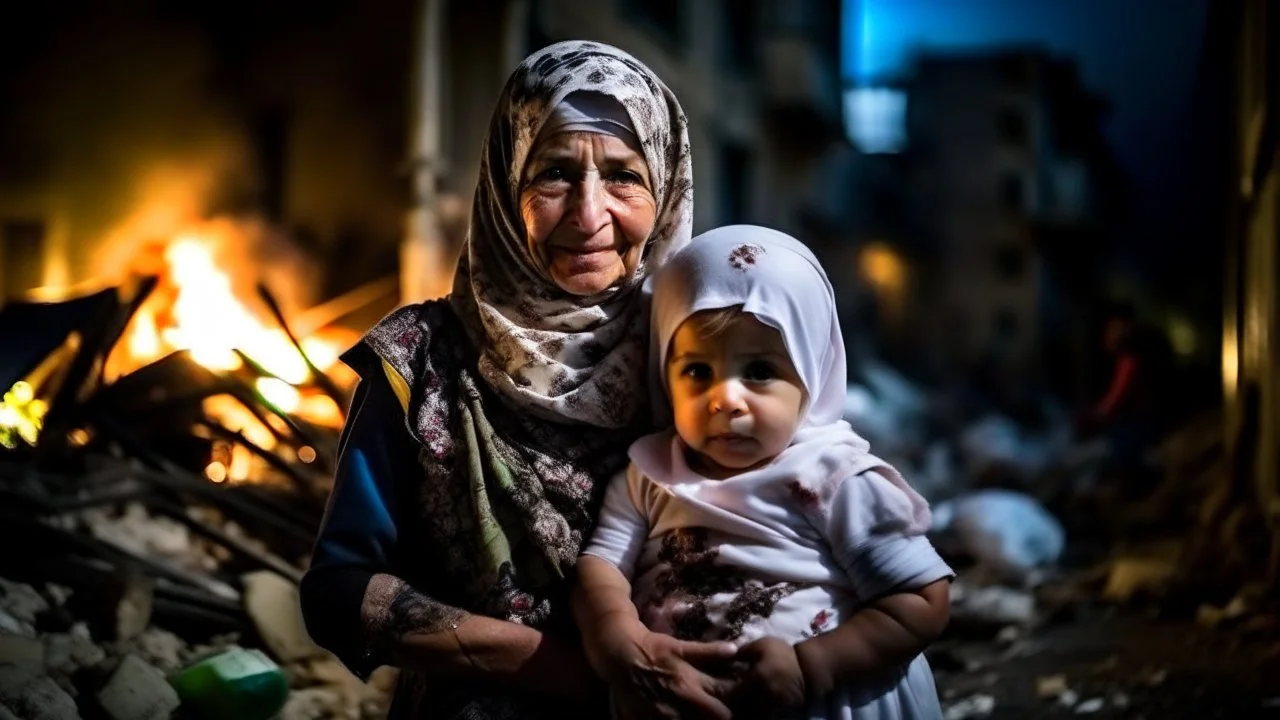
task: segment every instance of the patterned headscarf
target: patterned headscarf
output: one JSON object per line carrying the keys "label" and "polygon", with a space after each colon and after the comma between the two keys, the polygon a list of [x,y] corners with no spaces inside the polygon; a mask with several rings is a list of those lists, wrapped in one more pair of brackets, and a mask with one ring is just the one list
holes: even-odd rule
{"label": "patterned headscarf", "polygon": [[[511,76],[496,106],[481,161],[481,174],[472,208],[470,232],[457,268],[451,301],[480,355],[478,368],[483,378],[509,405],[548,420],[617,428],[629,426],[644,403],[647,323],[642,286],[651,269],[690,241],[693,181],[687,120],[674,94],[641,62],[614,47],[594,42],[570,41],[554,44],[528,57]],[[656,223],[634,273],[595,296],[577,297],[557,287],[530,252],[518,200],[525,164],[549,115],[569,94],[580,91],[608,95],[625,108],[647,163],[657,209]]]}

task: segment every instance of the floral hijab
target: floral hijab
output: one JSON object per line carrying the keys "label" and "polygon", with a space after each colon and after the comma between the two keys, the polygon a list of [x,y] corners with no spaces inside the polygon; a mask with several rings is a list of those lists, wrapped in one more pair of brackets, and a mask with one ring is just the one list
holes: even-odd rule
{"label": "floral hijab", "polygon": [[[649,69],[628,54],[604,44],[582,41],[556,43],[528,57],[510,77],[495,110],[481,161],[481,176],[473,202],[469,235],[457,268],[451,302],[479,354],[478,369],[483,379],[508,405],[547,420],[609,428],[628,427],[644,406],[647,324],[642,285],[652,269],[690,240],[692,220],[692,171],[687,120],[675,96]],[[530,253],[518,202],[524,167],[540,131],[555,107],[570,94],[579,91],[599,92],[616,100],[626,111],[649,168],[657,209],[656,224],[633,275],[593,297],[572,296],[556,286]]]}

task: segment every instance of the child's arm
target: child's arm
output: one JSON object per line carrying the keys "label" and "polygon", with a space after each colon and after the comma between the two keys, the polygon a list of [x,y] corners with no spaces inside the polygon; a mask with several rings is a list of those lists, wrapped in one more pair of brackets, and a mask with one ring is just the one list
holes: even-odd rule
{"label": "child's arm", "polygon": [[594,529],[579,559],[572,600],[573,612],[583,639],[589,662],[599,675],[608,678],[612,669],[608,666],[619,641],[646,631],[631,600],[632,591],[629,576],[633,573],[649,531],[649,519],[645,511],[645,478],[632,468],[612,478],[607,487]]}
{"label": "child's arm", "polygon": [[824,696],[840,685],[855,684],[869,685],[883,670],[900,667],[916,656],[942,632],[949,614],[949,581],[944,579],[930,584],[918,591],[892,594],[862,609],[828,633],[792,645],[774,637],[761,638],[741,648],[737,659],[746,666],[729,704],[736,712],[785,714],[804,706],[805,700]]}
{"label": "child's arm", "polygon": [[695,665],[730,660],[736,650],[732,644],[689,642],[649,631],[642,623],[631,599],[632,589],[627,574],[632,571],[649,531],[648,516],[639,509],[644,503],[644,478],[632,470],[610,482],[594,533],[577,564],[577,578],[572,597],[574,615],[583,639],[584,650],[592,669],[609,683],[618,713],[638,710],[647,717],[702,717],[730,719],[729,710],[717,696],[727,694],[729,684],[700,671]]}
{"label": "child's arm", "polygon": [[610,666],[619,646],[647,632],[640,620],[637,609],[631,600],[631,585],[619,569],[605,559],[585,554],[579,560],[577,568],[577,582],[573,597],[573,611],[581,633],[589,662],[600,676],[608,678],[613,670]]}
{"label": "child's arm", "polygon": [[845,479],[811,514],[830,546],[836,562],[843,568],[855,593],[867,601],[831,632],[800,642],[795,648],[808,698],[818,697],[844,682],[864,685],[881,673],[907,664],[942,633],[949,619],[950,578],[954,575],[925,536],[930,520],[927,503],[897,472],[887,467]]}
{"label": "child's arm", "polygon": [[810,697],[820,697],[841,684],[863,680],[887,668],[898,667],[910,661],[941,635],[949,619],[949,579],[942,579],[929,584],[917,591],[889,595],[858,611],[832,631],[801,642],[794,648],[804,677],[806,694]]}

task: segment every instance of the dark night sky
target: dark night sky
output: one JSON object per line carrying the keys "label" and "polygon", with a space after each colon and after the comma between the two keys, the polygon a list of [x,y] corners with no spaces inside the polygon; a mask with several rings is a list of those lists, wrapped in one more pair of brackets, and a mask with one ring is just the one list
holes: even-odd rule
{"label": "dark night sky", "polygon": [[1194,197],[1197,171],[1188,159],[1187,146],[1195,141],[1191,113],[1207,0],[846,0],[843,70],[849,80],[870,80],[906,69],[915,47],[966,51],[1008,43],[1038,43],[1059,54],[1077,59],[1085,85],[1107,97],[1112,108],[1104,129],[1133,184],[1132,251],[1140,256],[1165,245],[1168,236],[1189,225],[1190,218],[1169,213],[1169,207],[1191,207],[1182,201]]}

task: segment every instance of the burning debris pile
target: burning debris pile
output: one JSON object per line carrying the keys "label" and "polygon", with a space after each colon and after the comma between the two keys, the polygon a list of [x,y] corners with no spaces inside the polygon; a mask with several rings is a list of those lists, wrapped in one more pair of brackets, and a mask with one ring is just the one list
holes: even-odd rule
{"label": "burning debris pile", "polygon": [[299,339],[269,289],[257,286],[265,324],[240,303],[201,240],[186,237],[167,245],[163,272],[62,302],[16,303],[0,307],[0,387],[8,388],[0,405],[0,539],[8,550],[0,555],[0,717],[108,717],[118,720],[167,717],[181,705],[184,715],[224,717],[235,700],[234,717],[269,717],[283,707],[286,718],[383,717],[391,676],[362,684],[309,640],[301,624],[296,591],[321,519],[352,381],[335,361],[347,336],[310,333]]}

